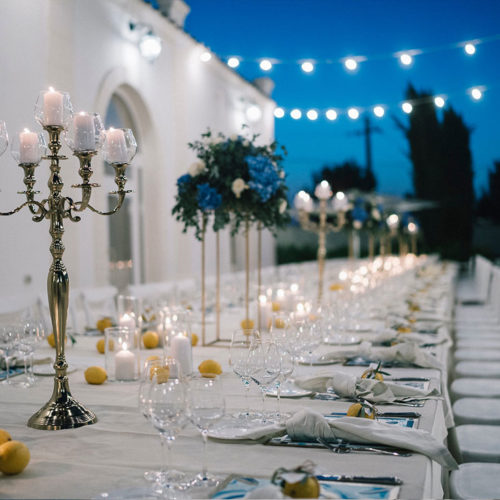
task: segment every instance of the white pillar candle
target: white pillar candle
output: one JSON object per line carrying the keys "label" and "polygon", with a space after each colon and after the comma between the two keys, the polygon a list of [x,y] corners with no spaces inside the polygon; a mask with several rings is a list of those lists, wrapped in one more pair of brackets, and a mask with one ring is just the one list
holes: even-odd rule
{"label": "white pillar candle", "polygon": [[125,313],[119,320],[119,326],[122,327],[127,328],[133,331],[136,327],[136,323],[134,317],[133,317],[127,313]]}
{"label": "white pillar candle", "polygon": [[171,350],[171,354],[173,358],[177,361],[181,369],[183,375],[188,375],[192,373],[192,351],[191,340],[187,337],[181,333],[179,333],[171,338],[170,346]]}
{"label": "white pillar candle", "polygon": [[327,180],[323,180],[316,186],[315,190],[315,194],[317,198],[321,200],[325,200],[329,199],[332,195],[332,190],[330,185]]}
{"label": "white pillar candle", "polygon": [[106,133],[107,150],[108,151],[107,158],[108,163],[127,163],[128,159],[128,155],[125,137],[123,130],[119,129],[110,128]]}
{"label": "white pillar candle", "polygon": [[19,163],[38,163],[40,159],[39,137],[37,133],[29,131],[28,129],[24,129],[24,131],[20,133],[19,138]]}
{"label": "white pillar candle", "polygon": [[95,133],[93,117],[85,112],[81,112],[74,117],[74,147],[75,151],[91,151],[95,150]]}
{"label": "white pillar candle", "polygon": [[268,301],[266,295],[260,295],[259,300],[258,306],[260,309],[261,329],[267,331],[272,323],[272,302]]}
{"label": "white pillar candle", "polygon": [[55,90],[51,87],[44,95],[43,101],[44,125],[61,126],[63,125],[63,94]]}
{"label": "white pillar candle", "polygon": [[127,349],[127,344],[122,344],[122,349],[117,352],[115,356],[115,379],[124,381],[127,380],[135,380],[136,358],[135,354]]}

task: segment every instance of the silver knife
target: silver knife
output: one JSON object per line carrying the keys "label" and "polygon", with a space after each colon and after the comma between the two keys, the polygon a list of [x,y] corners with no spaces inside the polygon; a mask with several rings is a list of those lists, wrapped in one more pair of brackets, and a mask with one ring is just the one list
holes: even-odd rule
{"label": "silver knife", "polygon": [[333,481],[342,482],[365,483],[379,484],[390,485],[400,485],[404,482],[397,477],[393,476],[360,476],[338,475],[316,475],[316,478],[320,481]]}

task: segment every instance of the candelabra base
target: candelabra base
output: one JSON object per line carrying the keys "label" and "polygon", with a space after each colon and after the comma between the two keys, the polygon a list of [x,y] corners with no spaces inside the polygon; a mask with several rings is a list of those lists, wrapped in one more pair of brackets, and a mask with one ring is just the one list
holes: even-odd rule
{"label": "candelabra base", "polygon": [[55,380],[54,392],[50,400],[28,420],[28,426],[36,429],[47,430],[57,430],[75,428],[96,423],[97,419],[96,415],[91,411],[87,409],[73,398],[69,390],[67,379],[66,377],[63,381]]}

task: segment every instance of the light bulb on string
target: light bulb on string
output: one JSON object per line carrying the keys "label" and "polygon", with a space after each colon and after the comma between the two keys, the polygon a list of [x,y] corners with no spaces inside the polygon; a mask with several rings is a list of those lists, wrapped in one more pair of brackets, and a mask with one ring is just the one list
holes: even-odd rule
{"label": "light bulb on string", "polygon": [[476,52],[476,47],[474,43],[470,42],[469,42],[465,44],[464,49],[465,53],[469,55],[474,55]]}
{"label": "light bulb on string", "polygon": [[337,112],[333,109],[328,109],[326,112],[326,116],[328,120],[332,121],[336,120],[338,116]]}
{"label": "light bulb on string", "polygon": [[434,104],[439,108],[443,108],[445,105],[445,100],[443,96],[436,96],[434,99]]}
{"label": "light bulb on string", "polygon": [[259,64],[260,68],[264,71],[269,71],[271,70],[273,65],[269,59],[262,59]]}
{"label": "light bulb on string", "polygon": [[344,60],[344,67],[349,71],[354,71],[357,69],[358,65],[357,61],[353,58],[348,58]]}
{"label": "light bulb on string", "polygon": [[228,66],[234,69],[235,68],[236,68],[239,66],[240,62],[239,58],[234,56],[232,56],[228,59],[227,64]]}
{"label": "light bulb on string", "polygon": [[401,107],[402,107],[403,112],[407,113],[405,114],[409,114],[412,112],[413,108],[412,104],[411,103],[406,101],[406,102],[403,103]]}
{"label": "light bulb on string", "polygon": [[211,60],[212,56],[210,52],[206,51],[205,51],[200,54],[200,60],[203,62],[207,62]]}
{"label": "light bulb on string", "polygon": [[309,120],[313,121],[317,120],[318,116],[318,112],[315,109],[311,109],[307,111],[306,115]]}
{"label": "light bulb on string", "polygon": [[347,113],[350,119],[351,118],[352,120],[356,120],[359,116],[360,115],[359,110],[353,107],[354,108],[349,108],[348,113]]}
{"label": "light bulb on string", "polygon": [[302,116],[302,112],[298,109],[294,109],[290,112],[290,116],[294,119],[297,120],[301,118]]}
{"label": "light bulb on string", "polygon": [[285,114],[284,108],[278,107],[274,110],[274,116],[277,118],[283,118]]}
{"label": "light bulb on string", "polygon": [[408,53],[403,53],[399,55],[399,59],[402,65],[406,66],[410,66],[412,64],[413,60],[412,56]]}
{"label": "light bulb on string", "polygon": [[483,94],[480,88],[476,87],[475,87],[471,89],[470,90],[470,94],[473,99],[477,101],[481,99]]}
{"label": "light bulb on string", "polygon": [[373,109],[373,113],[376,114],[374,115],[380,118],[384,116],[385,112],[385,111],[384,107],[380,105],[376,105]]}
{"label": "light bulb on string", "polygon": [[303,63],[302,61],[301,67],[302,71],[306,73],[309,73],[313,72],[314,68],[314,64],[310,61],[304,61]]}

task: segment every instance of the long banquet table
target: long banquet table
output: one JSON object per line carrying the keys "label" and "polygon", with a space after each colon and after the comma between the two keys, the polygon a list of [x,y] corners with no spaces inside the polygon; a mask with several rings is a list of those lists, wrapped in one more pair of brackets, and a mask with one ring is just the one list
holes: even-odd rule
{"label": "long banquet table", "polygon": [[[71,430],[51,431],[34,430],[26,426],[27,419],[48,399],[52,390],[52,377],[40,377],[35,386],[28,389],[0,386],[0,427],[7,429],[13,437],[26,443],[31,451],[31,461],[27,469],[18,476],[3,476],[0,481],[0,498],[91,498],[101,493],[136,487],[145,486],[144,471],[158,469],[160,462],[160,447],[158,434],[137,410],[137,383],[106,383],[100,386],[87,385],[82,374],[85,368],[92,365],[104,365],[104,357],[95,350],[96,337],[79,336],[76,345],[67,349],[70,368],[76,370],[69,375],[72,392],[78,400],[96,412],[99,421],[94,425]],[[443,498],[443,479],[447,474],[439,465],[423,455],[415,453],[408,457],[394,457],[365,453],[335,454],[326,449],[308,449],[266,446],[261,444],[229,443],[210,440],[208,445],[209,471],[224,475],[234,473],[268,478],[277,467],[294,467],[309,459],[327,472],[363,475],[395,475],[402,479],[401,498]],[[195,347],[194,352],[194,367],[205,359],[217,359],[223,366],[222,378],[228,413],[245,407],[243,385],[230,369],[228,362],[229,349],[217,347]],[[178,469],[195,472],[201,471],[202,441],[200,435],[192,425],[184,429],[173,445],[173,465]],[[422,408],[383,406],[382,411],[414,410],[423,414],[418,421],[418,428],[427,430],[439,440],[446,440],[447,432],[444,415],[444,400],[427,400]],[[282,399],[282,411],[294,412],[305,406],[323,413],[346,410],[350,403],[304,399]],[[440,387],[443,381],[438,370],[426,369],[394,368],[389,371],[394,376],[431,377],[433,387]],[[251,408],[260,409],[261,402],[258,390],[254,386],[250,396]],[[313,375],[329,367],[300,366],[300,373]],[[448,345],[436,347],[438,358],[446,362]],[[360,374],[364,368],[335,366],[329,368]],[[55,352],[46,346],[37,353],[40,357]],[[275,398],[267,398],[267,409],[275,407]],[[332,347],[322,346],[319,351],[331,351]],[[146,354],[160,353],[158,349]]]}

